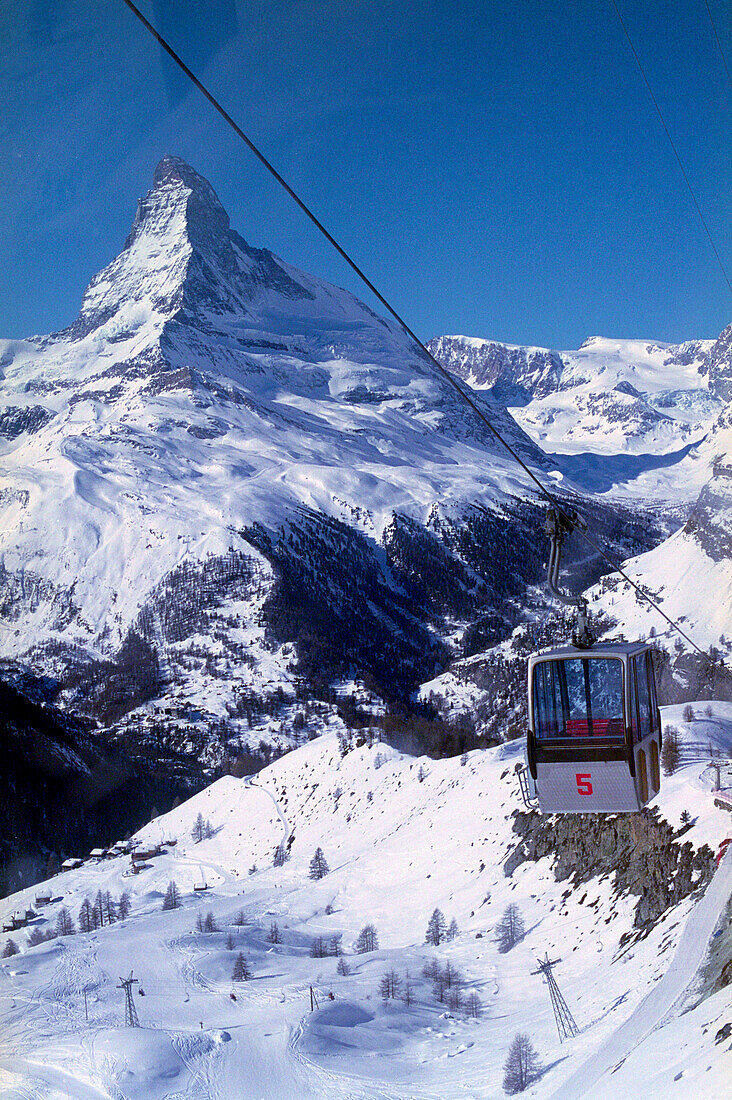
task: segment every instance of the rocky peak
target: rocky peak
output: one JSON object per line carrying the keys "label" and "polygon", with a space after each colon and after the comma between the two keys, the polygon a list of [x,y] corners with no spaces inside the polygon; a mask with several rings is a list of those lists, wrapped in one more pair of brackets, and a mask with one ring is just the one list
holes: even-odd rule
{"label": "rocky peak", "polygon": [[92,279],[85,293],[79,318],[69,331],[76,340],[115,320],[113,338],[120,339],[156,317],[165,321],[174,316],[196,321],[206,330],[222,315],[246,316],[252,299],[266,289],[290,299],[312,297],[267,250],[253,249],[230,228],[229,218],[211,184],[180,158],[168,155],[156,166],[151,190],[139,201],[134,222],[120,254]]}
{"label": "rocky peak", "polygon": [[708,353],[706,364],[709,376],[709,389],[718,397],[726,401],[732,401],[732,324],[729,324],[721,333]]}
{"label": "rocky peak", "polygon": [[154,172],[152,190],[139,201],[136,217],[124,247],[130,249],[138,239],[146,236],[162,240],[170,233],[176,235],[181,231],[185,232],[192,246],[206,249],[219,247],[228,240],[229,218],[211,185],[182,159],[167,154],[159,163]]}

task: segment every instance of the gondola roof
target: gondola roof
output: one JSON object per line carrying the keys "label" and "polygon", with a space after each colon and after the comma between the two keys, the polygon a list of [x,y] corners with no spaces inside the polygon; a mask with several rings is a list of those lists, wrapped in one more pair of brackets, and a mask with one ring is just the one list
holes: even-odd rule
{"label": "gondola roof", "polygon": [[553,648],[548,648],[530,657],[530,664],[544,660],[548,657],[561,659],[565,658],[598,657],[613,657],[632,656],[647,649],[651,643],[636,641],[634,642],[609,642],[596,644],[589,648],[582,648],[571,645]]}

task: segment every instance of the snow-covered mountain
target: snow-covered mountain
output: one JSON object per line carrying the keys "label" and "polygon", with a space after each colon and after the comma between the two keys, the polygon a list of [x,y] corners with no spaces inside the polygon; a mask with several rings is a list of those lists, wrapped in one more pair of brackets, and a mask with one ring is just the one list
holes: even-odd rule
{"label": "snow-covered mountain", "polygon": [[[365,577],[348,564],[353,591],[367,585],[378,623],[363,627],[373,635],[409,637],[404,647],[430,652],[429,635],[413,622],[416,610],[379,549],[385,532],[471,507],[504,505],[528,491],[523,473],[507,461],[492,436],[402,333],[348,293],[293,268],[266,250],[251,248],[233,229],[212,187],[184,162],[167,156],[156,169],[153,188],[139,204],[133,227],[120,255],[90,281],[76,322],[58,334],[0,343],[0,603],[6,627],[0,632],[1,653],[55,673],[68,685],[71,664],[78,695],[95,697],[110,661],[126,663],[132,678],[142,666],[146,683],[132,687],[131,701],[150,693],[156,677],[179,682],[179,702],[202,707],[213,719],[227,716],[237,690],[272,691],[288,681],[292,655],[266,640],[262,610],[284,568],[275,562],[277,541],[307,569],[307,539],[319,538],[323,555],[335,569],[342,540],[359,544]],[[542,466],[547,460],[498,403],[487,398],[490,416],[529,463]],[[220,682],[185,686],[201,656],[204,636],[208,669]],[[482,583],[463,569],[468,586]],[[119,679],[106,695],[121,695]]]}
{"label": "snow-covered mountain", "polygon": [[[694,751],[701,736],[725,751],[732,743],[732,706],[712,702],[712,718],[683,723],[679,707],[663,715],[680,727],[686,765],[664,783],[655,811],[604,819],[550,818],[519,812],[514,766],[524,747],[518,742],[441,761],[403,756],[364,732],[350,740],[327,734],[277,761],[250,781],[227,776],[143,828],[132,840],[149,855],[132,875],[129,853],[85,859],[82,866],[0,901],[2,925],[33,908],[29,923],[1,937],[3,954],[11,939],[19,952],[0,959],[0,1003],[3,1025],[0,1072],[4,1097],[62,1096],[154,1100],[201,1096],[226,1100],[336,1098],[419,1100],[466,1096],[489,1100],[503,1096],[504,1063],[516,1032],[527,1032],[536,1054],[536,1078],[526,1095],[598,1100],[725,1099],[729,1088],[730,998],[726,904],[732,878],[732,854],[715,871],[713,855],[728,828],[726,811],[715,806],[705,757]],[[548,989],[536,967],[545,954],[557,962],[554,975],[580,1033],[560,1044]],[[124,1027],[125,997],[118,978],[131,972],[139,1029]],[[452,933],[435,946],[424,941],[434,909],[439,909]],[[509,904],[520,921],[513,944],[499,930]],[[329,873],[314,881],[309,868],[319,846]],[[123,919],[107,920],[125,891],[131,908]],[[51,938],[65,911],[78,931]],[[245,957],[251,980],[233,980],[238,954]],[[360,933],[370,924],[373,937],[359,951]],[[204,839],[193,839],[199,814]],[[272,866],[277,850],[290,857]]]}
{"label": "snow-covered mountain", "polygon": [[[698,459],[710,468],[712,476],[702,489],[683,527],[657,547],[626,563],[628,574],[656,597],[666,613],[679,621],[698,644],[706,649],[713,647],[729,667],[732,660],[732,402],[728,402],[725,409],[700,447]],[[669,647],[677,641],[675,635],[649,606],[638,598],[627,582],[618,578],[606,580],[593,594],[598,609],[608,613],[619,622],[626,636],[657,634],[666,638]]]}
{"label": "snow-covered mountain", "polygon": [[[478,615],[491,616],[495,634],[522,614],[523,592],[540,577],[543,542],[533,486],[485,427],[402,331],[346,292],[294,268],[265,249],[253,249],[235,232],[211,185],[181,160],[169,156],[159,164],[121,253],[90,281],[76,322],[57,334],[0,342],[0,656],[58,679],[63,701],[110,724],[145,705],[144,723],[123,736],[139,743],[150,729],[176,753],[217,761],[232,732],[250,742],[287,740],[291,730],[281,696],[293,700],[302,677],[321,685],[357,670],[374,674],[382,689],[402,696],[445,665],[448,639]],[[623,557],[656,544],[662,533],[648,518],[598,508],[598,521]],[[552,463],[492,394],[481,397],[492,421],[527,462],[550,474]]]}
{"label": "snow-covered mountain", "polygon": [[[493,341],[461,336],[443,336],[430,341],[430,350],[446,366],[480,392],[488,392],[510,407],[517,421],[545,450],[567,455],[590,454],[601,456],[673,456],[676,464],[684,457],[685,449],[704,438],[727,401],[732,369],[729,329],[716,340],[698,340],[671,346],[639,340],[589,338],[577,351],[556,351],[540,348],[510,346]],[[624,482],[642,470],[641,464],[626,463]]]}

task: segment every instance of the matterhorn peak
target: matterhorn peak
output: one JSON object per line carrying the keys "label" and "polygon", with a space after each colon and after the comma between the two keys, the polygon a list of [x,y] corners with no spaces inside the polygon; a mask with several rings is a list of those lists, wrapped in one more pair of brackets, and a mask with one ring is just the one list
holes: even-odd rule
{"label": "matterhorn peak", "polygon": [[129,248],[140,235],[160,238],[171,231],[176,233],[183,228],[192,246],[207,249],[225,244],[229,231],[229,218],[211,184],[180,158],[167,155],[158,163],[153,176],[153,187],[139,203],[133,227],[124,247]]}
{"label": "matterhorn peak", "polygon": [[75,340],[112,323],[115,329],[127,332],[151,318],[165,322],[175,316],[196,317],[210,327],[212,317],[249,315],[252,299],[268,286],[290,299],[313,296],[286,274],[279,262],[268,251],[253,249],[230,228],[229,218],[211,184],[182,159],[167,154],[156,167],[151,190],[139,201],[132,228],[119,255],[92,279],[85,293],[79,318],[70,331]]}

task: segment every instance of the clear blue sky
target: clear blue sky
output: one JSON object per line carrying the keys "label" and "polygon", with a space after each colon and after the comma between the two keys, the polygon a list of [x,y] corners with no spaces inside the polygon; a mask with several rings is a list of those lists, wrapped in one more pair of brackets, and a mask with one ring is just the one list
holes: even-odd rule
{"label": "clear blue sky", "polygon": [[[144,13],[153,20],[425,339],[448,331],[569,349],[594,334],[674,340],[715,335],[732,317],[731,299],[609,0],[137,0]],[[367,298],[354,277],[201,97],[191,89],[119,0],[4,0],[0,11],[0,336],[13,337],[60,328],[74,320],[85,284],[119,250],[156,163],[166,151],[183,157],[210,179],[243,237]],[[618,0],[728,270],[732,270],[729,85],[703,0]],[[726,0],[708,0],[730,66],[732,37]]]}

